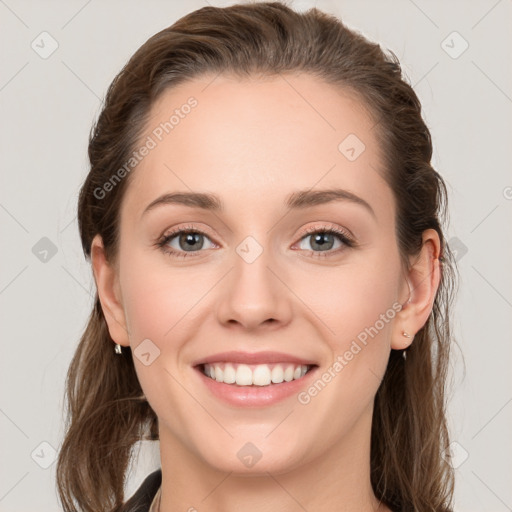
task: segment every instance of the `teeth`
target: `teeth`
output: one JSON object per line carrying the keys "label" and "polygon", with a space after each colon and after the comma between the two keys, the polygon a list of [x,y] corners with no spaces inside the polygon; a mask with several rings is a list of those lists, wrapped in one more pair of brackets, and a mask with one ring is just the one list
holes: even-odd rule
{"label": "teeth", "polygon": [[236,384],[241,385],[253,385],[253,374],[249,366],[241,364],[237,366],[236,375]]}
{"label": "teeth", "polygon": [[224,373],[223,378],[224,383],[232,384],[236,382],[236,371],[232,364],[226,364],[224,369]]}
{"label": "teeth", "polygon": [[251,365],[231,363],[204,364],[204,374],[218,382],[229,384],[236,384],[240,386],[265,386],[299,379],[305,375],[310,367],[306,365],[286,364],[271,364]]}
{"label": "teeth", "polygon": [[271,375],[271,379],[273,383],[282,383],[284,379],[284,371],[282,366],[280,365],[276,365],[272,370]]}
{"label": "teeth", "polygon": [[294,367],[290,365],[289,367],[288,365],[284,372],[284,380],[287,382],[289,382],[293,380],[294,374]]}

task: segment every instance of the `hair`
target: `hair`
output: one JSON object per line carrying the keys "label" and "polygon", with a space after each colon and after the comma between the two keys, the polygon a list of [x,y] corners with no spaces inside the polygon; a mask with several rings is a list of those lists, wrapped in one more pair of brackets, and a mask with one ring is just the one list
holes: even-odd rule
{"label": "hair", "polygon": [[[121,179],[105,199],[95,193],[128,161],[148,121],[149,110],[162,93],[179,84],[209,74],[229,74],[237,77],[276,76],[286,73],[305,73],[355,94],[375,119],[375,132],[382,153],[385,178],[395,197],[397,243],[403,262],[421,250],[423,230],[436,229],[441,241],[441,280],[429,318],[408,349],[406,362],[401,351],[392,350],[383,379],[375,397],[371,437],[370,479],[375,496],[394,511],[451,511],[454,489],[454,472],[445,454],[449,444],[446,410],[448,362],[452,337],[449,318],[454,295],[456,267],[443,235],[447,212],[447,193],[444,181],[431,165],[432,149],[431,135],[422,117],[420,100],[404,77],[397,56],[344,25],[340,19],[314,8],[300,14],[281,2],[257,2],[220,8],[210,6],[195,10],[145,41],[110,84],[100,114],[90,133],[88,151],[90,170],[79,192],[78,223],[84,254],[90,260],[93,236],[101,235],[108,261],[114,263],[118,255],[120,206],[131,176]],[[124,348],[121,356],[116,354],[97,293],[93,308],[66,377],[66,430],[56,469],[59,498],[66,511],[118,511],[123,508],[126,473],[137,441],[158,439],[157,416],[145,399],[135,371],[130,347]]]}

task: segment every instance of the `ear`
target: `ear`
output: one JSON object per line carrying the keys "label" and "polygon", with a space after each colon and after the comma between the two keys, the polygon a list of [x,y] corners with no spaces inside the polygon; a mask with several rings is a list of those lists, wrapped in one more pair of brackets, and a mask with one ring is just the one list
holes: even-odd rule
{"label": "ear", "polygon": [[129,340],[124,310],[122,304],[118,277],[116,268],[107,261],[101,236],[96,234],[91,245],[91,260],[97,289],[102,308],[108,327],[111,338],[117,343],[124,346],[129,346]]}
{"label": "ear", "polygon": [[[410,289],[406,293],[405,304],[402,300],[403,307],[396,317],[391,345],[392,349],[401,350],[405,349],[411,344],[416,333],[425,325],[432,310],[437,291],[440,283],[441,274],[439,258],[440,254],[440,239],[438,233],[433,229],[427,229],[422,236],[422,246],[419,254],[412,259],[409,269],[406,271],[404,287]],[[404,332],[410,335],[410,337],[405,336]]]}

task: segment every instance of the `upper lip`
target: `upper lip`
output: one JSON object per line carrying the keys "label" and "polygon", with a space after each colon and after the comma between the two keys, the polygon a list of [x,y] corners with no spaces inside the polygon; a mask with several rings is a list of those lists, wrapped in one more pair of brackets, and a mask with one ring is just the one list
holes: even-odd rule
{"label": "upper lip", "polygon": [[280,352],[268,351],[249,353],[250,352],[233,351],[229,351],[211,355],[200,359],[193,363],[193,366],[197,366],[203,364],[209,364],[221,362],[226,362],[246,364],[256,364],[283,363],[291,363],[303,365],[316,365],[316,363],[310,359],[306,359]]}

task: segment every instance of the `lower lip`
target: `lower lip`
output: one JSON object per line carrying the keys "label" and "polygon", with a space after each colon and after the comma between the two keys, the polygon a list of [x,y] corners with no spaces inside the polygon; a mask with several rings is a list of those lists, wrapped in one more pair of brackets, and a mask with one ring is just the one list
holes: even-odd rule
{"label": "lower lip", "polygon": [[212,394],[231,405],[242,407],[263,407],[272,405],[292,396],[297,394],[306,387],[319,366],[315,366],[302,378],[278,384],[272,384],[265,386],[241,386],[234,384],[229,384],[221,383],[205,375],[199,366],[194,369],[199,373],[200,377]]}

